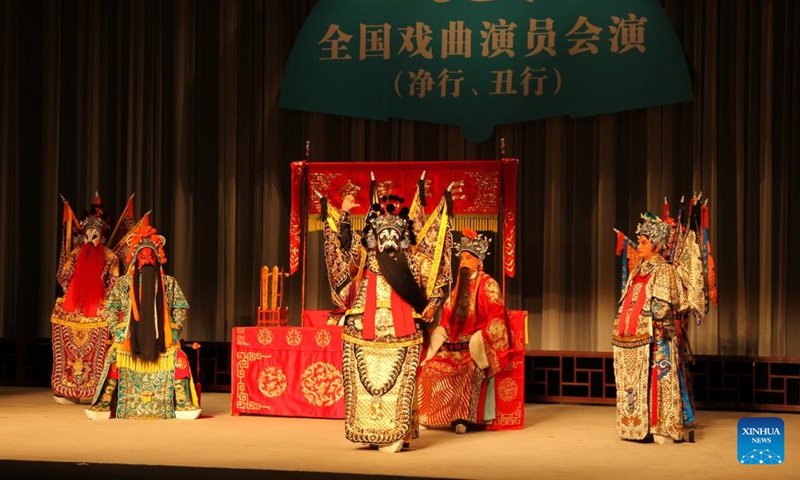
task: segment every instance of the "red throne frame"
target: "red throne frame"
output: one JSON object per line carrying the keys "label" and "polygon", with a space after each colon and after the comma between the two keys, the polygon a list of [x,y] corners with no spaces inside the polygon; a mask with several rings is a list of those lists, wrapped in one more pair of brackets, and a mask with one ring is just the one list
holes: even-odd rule
{"label": "red throne frame", "polygon": [[[474,230],[495,232],[502,241],[502,289],[505,298],[506,278],[515,276],[516,222],[516,198],[518,159],[505,158],[498,160],[419,162],[310,162],[305,160],[292,162],[292,199],[290,221],[290,275],[302,271],[301,316],[305,326],[306,318],[319,320],[320,312],[312,311],[315,315],[305,315],[306,254],[307,232],[322,229],[319,194],[334,203],[328,208],[335,208],[346,194],[352,194],[360,206],[351,211],[354,228],[361,228],[364,215],[371,204],[369,196],[370,172],[374,173],[380,195],[390,193],[412,199],[419,181],[425,171],[426,213],[430,213],[448,186],[454,183],[453,196],[453,227],[458,230],[468,226]],[[524,428],[524,358],[527,339],[527,311],[509,311],[509,325],[512,347],[507,368],[496,375],[495,384],[498,417],[489,429],[498,430]]]}

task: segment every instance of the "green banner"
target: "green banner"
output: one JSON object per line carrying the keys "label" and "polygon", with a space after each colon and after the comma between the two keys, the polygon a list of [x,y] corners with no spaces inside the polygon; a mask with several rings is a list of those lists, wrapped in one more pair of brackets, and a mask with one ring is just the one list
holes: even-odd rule
{"label": "green banner", "polygon": [[305,22],[294,45],[282,83],[279,106],[287,108],[387,121],[391,117],[460,126],[466,138],[477,143],[487,139],[496,125],[567,115],[574,118],[688,101],[693,97],[690,75],[682,47],[662,6],[654,0],[320,0]]}

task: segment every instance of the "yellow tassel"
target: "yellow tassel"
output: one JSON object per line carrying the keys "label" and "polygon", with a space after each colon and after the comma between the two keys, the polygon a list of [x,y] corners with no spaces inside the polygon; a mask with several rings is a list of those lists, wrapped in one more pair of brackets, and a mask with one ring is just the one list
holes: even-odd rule
{"label": "yellow tassel", "polygon": [[[435,287],[435,281],[438,275],[438,267],[440,264],[443,253],[444,255],[443,249],[447,233],[448,214],[446,210],[443,210],[441,218],[441,222],[437,237],[437,241],[434,253],[433,261],[431,264],[431,270],[428,276],[426,293],[429,298],[431,296]],[[448,257],[451,252],[447,252]]]}
{"label": "yellow tassel", "polygon": [[189,382],[191,396],[191,400],[193,406],[199,406],[199,401],[196,390],[194,381],[190,371]]}
{"label": "yellow tassel", "polygon": [[453,228],[458,231],[468,228],[477,231],[481,231],[498,232],[498,223],[496,215],[472,214],[457,215],[453,220]]}
{"label": "yellow tassel", "polygon": [[[67,319],[63,319],[55,315],[51,316],[51,323],[65,326],[73,328],[73,329],[86,330],[97,328],[108,327],[108,325],[105,321],[95,322],[91,322],[81,323],[77,321],[71,321]],[[81,319],[86,319],[87,317],[80,316]]]}
{"label": "yellow tassel", "polygon": [[151,362],[147,362],[137,358],[134,358],[130,351],[119,350],[117,357],[117,364],[119,368],[125,368],[133,371],[145,373],[154,373],[164,371],[174,371],[175,365],[175,349],[168,349],[166,353],[160,355],[159,359]]}
{"label": "yellow tassel", "polygon": [[524,317],[524,340],[526,346],[529,343],[528,326],[528,314],[527,311]]}
{"label": "yellow tassel", "polygon": [[[453,228],[458,231],[468,228],[478,231],[498,232],[498,220],[496,214],[461,214],[452,219]],[[316,215],[308,217],[308,231],[319,231],[323,230],[323,224]],[[351,215],[351,222],[353,230],[358,231],[363,230],[364,224],[364,215]],[[430,218],[438,212],[434,212],[427,217]],[[428,230],[423,227],[423,232]]]}
{"label": "yellow tassel", "polygon": [[[318,215],[308,216],[308,231],[321,231],[324,229],[324,225],[322,221],[318,218]],[[365,222],[365,215],[351,215],[351,223],[352,229],[358,231],[363,230]],[[336,229],[334,226],[334,232]],[[329,217],[329,221],[331,220]]]}

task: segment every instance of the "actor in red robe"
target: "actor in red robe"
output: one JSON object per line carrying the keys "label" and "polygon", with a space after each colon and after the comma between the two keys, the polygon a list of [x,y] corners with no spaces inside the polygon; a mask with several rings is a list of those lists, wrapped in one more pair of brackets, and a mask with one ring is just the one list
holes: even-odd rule
{"label": "actor in red robe", "polygon": [[482,262],[488,250],[489,240],[467,228],[458,249],[460,260],[459,273],[455,290],[445,305],[440,324],[433,330],[426,358],[423,362],[418,384],[420,403],[420,424],[427,426],[453,426],[457,433],[465,433],[468,429],[490,424],[495,419],[494,376],[506,366],[509,347],[508,322],[502,294],[497,281],[483,271]]}

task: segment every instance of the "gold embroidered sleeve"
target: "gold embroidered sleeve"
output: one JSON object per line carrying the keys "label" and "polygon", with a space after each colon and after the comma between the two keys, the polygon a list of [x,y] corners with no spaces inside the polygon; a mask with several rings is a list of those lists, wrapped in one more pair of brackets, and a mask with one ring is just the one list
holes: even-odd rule
{"label": "gold embroidered sleeve", "polygon": [[685,303],[680,310],[689,309],[696,311],[701,317],[705,315],[707,309],[705,295],[705,283],[703,273],[703,269],[700,251],[700,247],[696,240],[695,232],[690,230],[686,239],[685,247],[677,263],[677,273]]}
{"label": "gold embroidered sleeve", "polygon": [[657,298],[653,298],[650,306],[651,314],[654,319],[664,319],[668,314],[671,310],[671,305],[663,300]]}
{"label": "gold embroidered sleeve", "polygon": [[77,256],[79,252],[79,247],[71,251],[66,260],[57,273],[57,279],[65,294],[68,289],[72,278],[73,277]]}
{"label": "gold embroidered sleeve", "polygon": [[510,344],[506,310],[499,284],[493,278],[483,273],[487,277],[482,284],[482,288],[479,294],[476,315],[487,320],[483,328],[483,334],[485,341],[486,353],[490,365],[487,371],[487,375],[492,376],[505,367],[506,357],[504,353],[508,350]]}
{"label": "gold embroidered sleeve", "polygon": [[112,287],[106,299],[101,304],[98,314],[105,322],[108,326],[111,334],[115,341],[120,342],[124,339],[124,326],[127,319],[121,319],[121,313],[124,309],[122,304],[127,303],[127,287],[130,276],[121,277]]}
{"label": "gold embroidered sleeve", "polygon": [[179,308],[172,311],[172,320],[171,325],[174,331],[176,337],[181,332],[185,325],[186,321],[188,317],[188,309],[184,308]]}
{"label": "gold embroidered sleeve", "polygon": [[176,334],[180,332],[184,326],[188,316],[189,305],[177,281],[172,276],[165,276],[165,285],[168,291],[167,296],[172,309],[171,318],[172,323],[177,324]]}
{"label": "gold embroidered sleeve", "polygon": [[497,305],[504,307],[504,302],[499,284],[495,279],[490,277],[486,281],[484,286],[484,290],[486,295],[486,299],[490,304]]}
{"label": "gold embroidered sleeve", "polygon": [[508,337],[506,325],[502,318],[495,317],[490,322],[487,329],[487,333],[490,341],[496,348],[504,349],[508,348]]}
{"label": "gold embroidered sleeve", "polygon": [[[651,310],[655,318],[663,318],[667,311],[672,311],[679,312],[683,310],[685,302],[683,293],[679,283],[676,270],[674,266],[668,263],[664,262],[654,268],[651,274],[651,279],[648,283],[647,287],[649,291],[648,296],[651,300]],[[658,312],[652,310],[658,308]]]}
{"label": "gold embroidered sleeve", "polygon": [[486,330],[489,342],[495,349],[507,349],[509,345],[508,332],[506,323],[507,315],[503,298],[498,282],[494,279],[490,277],[484,283],[483,291],[484,297],[484,304],[481,309],[483,314],[487,315],[489,318]]}
{"label": "gold embroidered sleeve", "polygon": [[[360,237],[350,231],[350,217],[345,211],[336,215],[338,222],[325,221],[323,230],[324,234],[324,254],[332,303],[340,308],[346,308],[346,302],[353,279],[353,274],[357,269],[352,268],[353,262],[359,261],[362,256],[360,250]],[[342,248],[342,240],[340,236],[343,229],[350,235],[351,244],[349,249]]]}
{"label": "gold embroidered sleeve", "polygon": [[115,253],[109,249],[105,249],[105,257],[107,266],[103,281],[107,292],[112,287],[120,273],[120,263],[119,259]]}
{"label": "gold embroidered sleeve", "polygon": [[501,356],[501,353],[507,351],[509,347],[508,333],[505,322],[501,317],[493,317],[490,321],[483,333],[485,339],[484,346],[489,365],[487,369],[487,376],[493,376],[505,367],[505,363],[501,362],[501,358],[505,359],[505,356]]}

